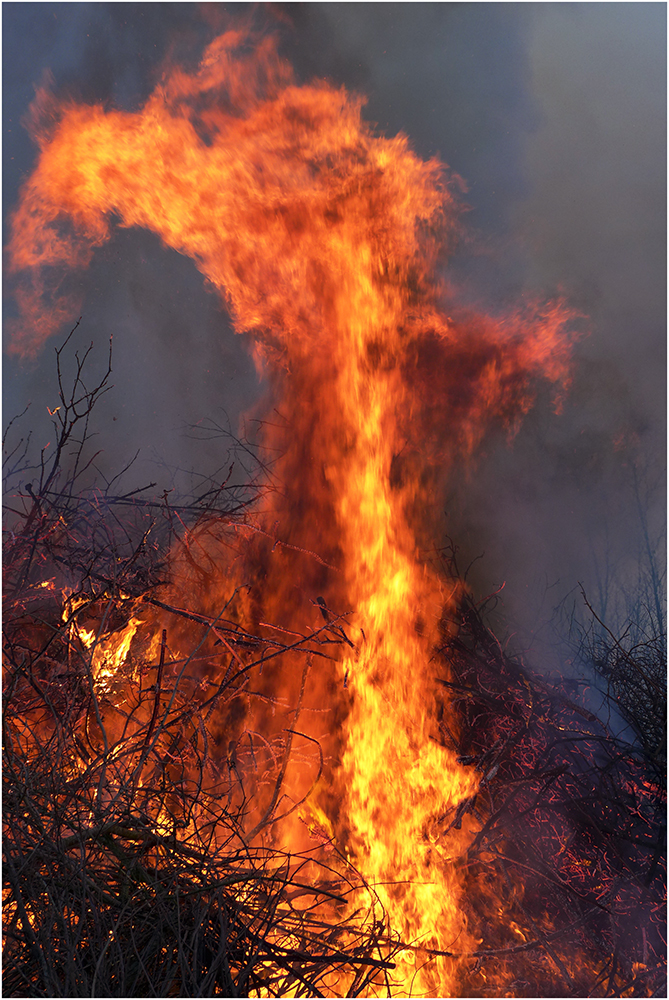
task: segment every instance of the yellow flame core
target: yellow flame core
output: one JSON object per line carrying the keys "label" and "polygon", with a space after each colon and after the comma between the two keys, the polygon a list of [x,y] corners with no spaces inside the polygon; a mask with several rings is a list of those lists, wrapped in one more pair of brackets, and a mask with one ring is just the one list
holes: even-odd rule
{"label": "yellow flame core", "polygon": [[[129,653],[132,640],[142,622],[137,618],[131,618],[127,625],[119,631],[100,635],[94,630],[84,628],[73,621],[72,625],[77,636],[86,649],[92,650],[91,663],[93,677],[98,693],[103,693],[109,690],[124,664]],[[67,608],[63,613],[64,619],[68,618]]]}
{"label": "yellow flame core", "polygon": [[[397,409],[405,404],[405,393],[396,362],[402,349],[396,325],[405,308],[396,291],[384,297],[369,273],[374,263],[370,253],[368,267],[354,259],[341,298],[342,327],[338,332],[341,366],[335,385],[337,408],[349,427],[347,459],[334,472],[337,515],[344,551],[356,554],[346,564],[348,591],[366,635],[358,654],[347,656],[344,665],[352,695],[342,767],[346,820],[354,853],[389,916],[391,925],[407,943],[445,950],[459,938],[461,951],[466,937],[458,904],[458,879],[436,842],[435,818],[448,815],[461,800],[474,791],[476,783],[448,751],[431,739],[434,699],[429,662],[439,614],[439,585],[418,557],[415,542],[402,510],[415,484],[400,489],[391,487],[391,463],[398,444]],[[405,991],[425,996],[454,986],[444,966],[416,970],[414,953],[406,950],[400,957],[396,977]],[[383,342],[386,365],[370,364],[370,347]]]}
{"label": "yellow flame core", "polygon": [[94,652],[92,662],[94,678],[100,688],[107,689],[116,677],[127,658],[132,640],[136,633],[141,621],[133,617],[128,623],[124,629],[100,640]]}

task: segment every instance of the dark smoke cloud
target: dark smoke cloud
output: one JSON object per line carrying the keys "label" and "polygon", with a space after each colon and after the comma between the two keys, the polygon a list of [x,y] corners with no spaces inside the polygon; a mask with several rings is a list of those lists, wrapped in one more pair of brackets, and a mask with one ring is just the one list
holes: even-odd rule
{"label": "dark smoke cloud", "polygon": [[[578,579],[594,594],[606,574],[632,580],[640,540],[631,479],[633,466],[646,466],[649,481],[659,481],[659,492],[644,501],[652,523],[664,521],[663,462],[665,386],[665,257],[666,9],[659,3],[623,4],[262,4],[255,15],[279,33],[300,78],[323,77],[368,95],[366,115],[388,134],[404,131],[420,156],[438,155],[467,182],[468,234],[444,273],[463,299],[500,311],[529,293],[562,294],[589,317],[590,336],[578,344],[573,389],[559,418],[546,397],[526,422],[512,446],[491,441],[477,465],[447,497],[448,527],[468,558],[485,551],[476,583],[491,588],[506,579],[506,611],[531,633]],[[171,486],[171,475],[152,459],[209,472],[221,463],[222,442],[198,443],[183,435],[184,426],[229,414],[232,427],[262,393],[242,339],[233,335],[217,297],[206,290],[194,265],[144,232],[121,229],[80,278],[84,299],[80,344],[93,339],[102,359],[109,334],[114,334],[114,390],[101,406],[98,421],[105,473],[113,473],[138,447],[143,451],[133,481],[157,480],[160,488]],[[149,93],[168,51],[193,64],[206,39],[232,16],[248,16],[250,4],[3,4],[4,218],[34,162],[34,148],[21,126],[36,84],[50,70],[55,92],[135,109]],[[31,422],[40,445],[48,439],[45,405],[54,405],[52,352],[48,346],[33,367],[5,361],[5,418],[33,400]]]}

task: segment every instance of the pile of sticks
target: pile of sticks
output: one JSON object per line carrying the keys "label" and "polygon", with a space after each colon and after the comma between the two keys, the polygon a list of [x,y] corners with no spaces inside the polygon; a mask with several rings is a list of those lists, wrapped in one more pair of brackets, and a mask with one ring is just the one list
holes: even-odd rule
{"label": "pile of sticks", "polygon": [[[110,367],[92,390],[84,384],[84,357],[77,356],[72,389],[65,390],[60,349],[57,353],[60,405],[54,413],[55,447],[31,467],[26,439],[6,448],[3,721],[4,995],[52,997],[362,995],[394,966],[378,899],[344,857],[329,865],[320,848],[289,854],[273,842],[272,827],[301,805],[285,793],[286,771],[297,756],[311,771],[314,785],[324,762],[317,742],[299,731],[300,701],[312,661],[341,638],[330,623],[312,634],[288,636],[266,624],[256,635],[241,627],[232,612],[235,595],[213,616],[175,605],[168,585],[174,560],[192,561],[192,550],[205,554],[204,536],[237,525],[258,491],[205,480],[199,494],[175,506],[168,496],[147,500],[144,489],[121,494],[115,481],[90,489],[84,483],[95,457],[87,453],[89,419],[96,400],[106,391]],[[245,731],[239,705],[269,699],[249,685],[260,669],[287,654],[302,660],[301,692],[289,711],[291,724],[268,737]],[[109,677],[104,676],[106,645],[140,616],[143,625]],[[215,570],[204,557],[194,569],[204,576]],[[359,912],[351,919],[350,894],[354,893]],[[186,625],[187,647],[178,627]]]}
{"label": "pile of sticks", "polygon": [[[302,694],[320,638],[318,633],[282,643],[273,636],[253,635],[234,622],[173,607],[155,597],[155,588],[136,598],[138,560],[118,561],[114,578],[95,569],[63,601],[63,591],[31,582],[62,567],[62,551],[42,516],[39,524],[47,543],[33,546],[15,536],[16,550],[33,563],[30,574],[12,565],[5,609],[3,750],[5,995],[57,997],[359,995],[394,966],[377,898],[344,857],[328,864],[319,849],[290,855],[272,844],[271,828],[301,805],[284,794],[286,769],[310,745],[314,785],[323,769],[319,746],[299,731],[300,699],[291,714],[291,726],[270,739],[246,731],[221,747],[218,734],[236,732],[232,724],[240,698],[254,699],[249,682],[258,668],[284,654],[303,653]],[[158,630],[151,648],[136,642],[109,681],[101,677],[95,657],[106,636],[120,633],[138,609],[152,610],[164,620],[187,620],[195,639],[188,655],[173,655],[167,629]],[[352,892],[359,908],[356,919],[350,918]],[[144,551],[145,570],[156,571]],[[30,532],[39,519],[26,517]],[[325,625],[323,643],[332,642]]]}
{"label": "pile of sticks", "polygon": [[[377,896],[324,830],[303,853],[286,853],[274,831],[307,801],[324,768],[321,746],[300,727],[304,694],[314,662],[337,659],[337,647],[350,642],[337,616],[321,604],[323,627],[300,634],[260,622],[253,629],[237,607],[243,588],[237,580],[222,607],[184,607],[169,584],[177,560],[204,593],[222,567],[210,553],[253,526],[244,515],[259,491],[212,480],[179,505],[137,489],[121,494],[115,481],[86,489],[88,425],[93,404],[106,391],[110,368],[90,391],[77,355],[72,389],[66,391],[57,352],[59,396],[54,450],[30,468],[26,441],[8,449],[5,545],[3,718],[4,990],[6,996],[393,996],[394,957],[412,944],[396,941]],[[663,636],[632,647],[601,631],[586,650],[634,732],[624,739],[589,709],[576,683],[540,676],[501,647],[489,625],[490,601],[477,603],[465,587],[433,660],[441,698],[433,736],[481,775],[478,793],[441,821],[444,835],[455,825],[470,835],[461,859],[469,927],[481,947],[461,956],[463,996],[662,996],[665,992],[666,782]],[[104,676],[105,644],[139,618],[143,624],[108,678]],[[295,681],[290,702],[273,694],[269,668],[288,659]],[[287,791],[287,774],[295,762],[309,778],[298,798]],[[246,721],[277,710],[282,721],[261,732]],[[444,573],[460,576],[452,550]]]}

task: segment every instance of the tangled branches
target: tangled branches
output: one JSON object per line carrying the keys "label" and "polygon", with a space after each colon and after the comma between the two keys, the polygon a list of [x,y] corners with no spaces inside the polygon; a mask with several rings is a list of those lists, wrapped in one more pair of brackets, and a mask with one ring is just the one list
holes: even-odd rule
{"label": "tangled branches", "polygon": [[[128,678],[120,705],[99,693],[90,653],[82,653],[76,639],[66,639],[66,628],[50,643],[50,656],[39,651],[10,670],[4,711],[5,907],[5,994],[16,996],[179,996],[318,995],[320,981],[344,981],[358,991],[389,962],[378,957],[371,923],[362,931],[337,918],[360,879],[349,868],[348,881],[307,854],[292,856],[264,845],[247,831],[252,804],[245,797],[241,756],[218,764],[207,748],[209,723],[206,701],[194,709],[191,698],[179,697],[179,684],[188,687],[184,672],[167,663],[164,633],[158,662],[133,684]],[[280,779],[266,770],[261,777],[275,786],[262,822],[268,827],[275,818]],[[75,669],[64,670],[66,653]]]}
{"label": "tangled branches", "polygon": [[[69,648],[81,669],[63,671],[67,640],[59,636],[60,654],[38,655],[12,672],[5,698],[4,739],[5,872],[9,891],[5,909],[5,994],[16,996],[179,996],[320,995],[319,983],[345,981],[356,995],[389,961],[380,958],[371,923],[364,931],[336,918],[359,880],[349,868],[348,881],[307,854],[295,857],[262,845],[248,833],[249,803],[244,799],[241,756],[218,765],[207,749],[207,702],[194,709],[190,699],[180,698],[174,669],[165,664],[165,635],[150,686],[142,677],[126,687],[123,704],[115,705],[97,692],[90,656]],[[274,776],[274,792],[263,823],[271,824],[281,778]]]}
{"label": "tangled branches", "polygon": [[[183,562],[206,591],[213,568],[206,549],[214,535],[239,520],[249,498],[215,483],[194,501],[176,506],[110,490],[78,490],[82,468],[90,467],[85,433],[75,442],[75,424],[87,426],[92,405],[106,387],[109,371],[93,391],[84,388],[83,357],[77,364],[73,392],[66,393],[59,373],[61,404],[55,453],[39,460],[37,485],[14,488],[7,515],[4,610],[3,789],[4,831],[4,994],[10,996],[136,996],[361,995],[392,966],[392,947],[380,941],[387,928],[377,899],[345,858],[328,865],[321,843],[290,854],[275,844],[273,826],[298,811],[320,776],[323,760],[318,741],[300,731],[302,697],[312,661],[341,639],[331,624],[308,636],[286,635],[266,624],[256,635],[241,627],[235,606],[245,587],[230,583],[230,594],[211,615],[176,605],[168,585],[170,559]],[[256,702],[264,712],[269,700],[257,678],[285,656],[300,667],[294,701],[275,699],[271,707],[279,720],[272,734],[258,733],[249,723]],[[300,796],[287,787],[296,762],[308,779]],[[351,918],[350,894],[368,901],[356,919]],[[20,476],[28,467],[19,455],[15,470]]]}
{"label": "tangled branches", "polygon": [[[33,483],[15,488],[9,500],[5,539],[3,748],[5,996],[392,996],[394,959],[399,951],[430,957],[430,950],[395,938],[376,894],[340,852],[311,797],[326,764],[314,722],[314,675],[327,696],[326,671],[349,639],[342,620],[317,596],[319,627],[298,633],[259,617],[234,560],[258,527],[244,516],[253,494],[215,481],[180,505],[119,490],[114,481],[84,491],[80,478],[94,460],[85,453],[90,408],[107,386],[108,371],[92,391],[84,386],[83,359],[77,362],[73,392],[66,392],[59,372],[61,408],[54,453],[40,457]],[[455,862],[464,870],[469,927],[480,946],[473,952],[447,952],[461,960],[464,993],[476,996],[663,996],[665,821],[661,637],[607,638],[602,622],[588,650],[637,738],[614,734],[580,697],[577,684],[538,676],[504,651],[486,624],[487,602],[476,604],[465,588],[433,659],[444,701],[433,736],[481,774],[478,793],[438,822],[466,830],[469,849]],[[19,479],[30,470],[20,449],[9,462]],[[445,575],[459,576],[452,552]]]}

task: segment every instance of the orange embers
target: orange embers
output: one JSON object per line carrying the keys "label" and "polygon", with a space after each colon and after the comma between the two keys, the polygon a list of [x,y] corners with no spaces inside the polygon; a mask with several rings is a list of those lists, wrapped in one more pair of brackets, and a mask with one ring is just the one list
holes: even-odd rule
{"label": "orange embers", "polygon": [[165,244],[190,256],[226,300],[236,330],[250,332],[256,364],[270,378],[283,426],[265,426],[265,443],[284,453],[275,466],[283,485],[268,516],[296,557],[273,570],[271,560],[255,595],[265,619],[285,628],[305,628],[316,595],[346,618],[351,635],[336,678],[321,676],[322,699],[338,699],[340,766],[330,770],[331,789],[318,797],[341,847],[346,848],[376,892],[393,930],[408,946],[398,963],[393,990],[398,994],[452,994],[456,970],[423,949],[465,951],[468,945],[454,861],[459,846],[445,835],[459,806],[475,791],[476,779],[436,740],[431,655],[454,586],[436,576],[418,552],[417,532],[431,533],[426,516],[437,458],[441,477],[458,452],[471,453],[492,423],[512,429],[532,403],[532,381],[538,374],[564,384],[569,354],[561,306],[528,310],[500,322],[442,309],[435,262],[453,227],[455,199],[438,161],[420,162],[404,137],[380,138],[361,120],[361,100],[322,82],[299,86],[271,42],[231,30],[211,43],[196,73],[170,68],[143,108],[134,113],[58,101],[42,91],[35,102],[33,127],[41,155],[13,216],[8,268],[16,275],[21,317],[13,331],[13,350],[31,354],[74,307],[58,296],[46,307],[51,267],[86,265],[95,246],[110,238],[112,214],[125,226],[141,225],[159,234]]}

